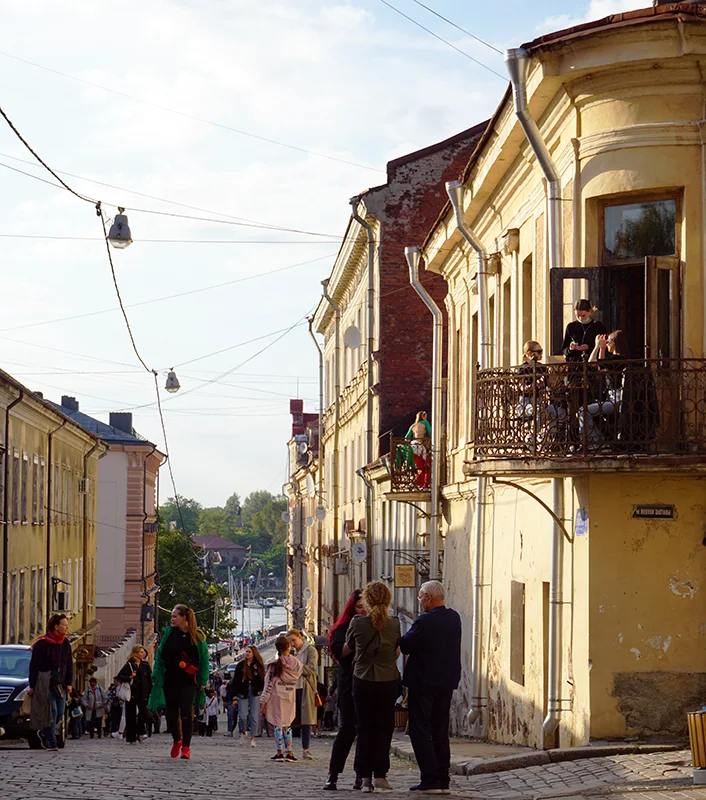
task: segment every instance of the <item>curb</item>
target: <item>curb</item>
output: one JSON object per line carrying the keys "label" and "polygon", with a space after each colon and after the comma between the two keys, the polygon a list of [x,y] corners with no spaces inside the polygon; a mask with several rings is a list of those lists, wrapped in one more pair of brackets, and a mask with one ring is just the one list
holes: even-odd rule
{"label": "curb", "polygon": [[[590,758],[678,751],[684,748],[683,744],[655,745],[615,744],[617,745],[606,745],[551,749],[546,751],[532,751],[527,753],[483,759],[455,759],[452,754],[451,774],[468,776],[503,772],[518,769]],[[411,743],[393,741],[390,752],[398,757],[416,762]]]}

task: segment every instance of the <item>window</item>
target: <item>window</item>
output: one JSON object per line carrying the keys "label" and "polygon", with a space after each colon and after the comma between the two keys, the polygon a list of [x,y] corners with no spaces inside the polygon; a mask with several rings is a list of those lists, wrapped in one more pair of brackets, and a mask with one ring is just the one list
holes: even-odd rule
{"label": "window", "polygon": [[80,571],[79,559],[74,560],[74,574],[73,578],[74,588],[74,594],[73,609],[77,612],[81,609],[82,605],[80,593],[79,573]]}
{"label": "window", "polygon": [[27,523],[28,519],[28,497],[29,465],[28,455],[23,452],[22,463],[21,494],[21,519],[22,523]]}
{"label": "window", "polygon": [[347,502],[347,495],[348,477],[346,473],[348,465],[348,446],[344,444],[343,455],[343,470],[345,477],[342,488],[342,501],[343,503]]}
{"label": "window", "polygon": [[26,589],[26,570],[21,570],[19,577],[18,617],[18,641],[23,641],[25,637],[25,623],[26,619],[25,615],[26,605],[26,599],[25,595]]}
{"label": "window", "polygon": [[41,458],[39,468],[39,523],[43,525],[46,519],[45,513],[46,499],[46,462]]}
{"label": "window", "polygon": [[13,522],[18,523],[20,522],[20,455],[18,451],[14,451],[13,456],[13,469],[12,492],[12,518]]}
{"label": "window", "polygon": [[535,338],[534,333],[533,304],[534,297],[533,278],[533,260],[531,254],[522,263],[522,345],[527,341]]}
{"label": "window", "polygon": [[69,514],[69,470],[65,469],[62,472],[62,507],[61,505],[62,520],[63,524],[68,525],[70,521]]}
{"label": "window", "polygon": [[17,575],[14,571],[10,577],[10,614],[9,637],[10,643],[17,643]]}
{"label": "window", "polygon": [[503,285],[503,307],[502,322],[503,326],[502,347],[502,366],[507,367],[511,365],[511,323],[512,319],[511,300],[511,279],[507,279]]}
{"label": "window", "polygon": [[30,609],[29,631],[30,637],[38,630],[37,623],[37,569],[33,567],[31,570],[30,585],[30,598],[29,611]]}
{"label": "window", "polygon": [[45,601],[47,589],[45,585],[45,575],[43,567],[39,567],[37,573],[37,631],[43,630],[45,622]]}
{"label": "window", "polygon": [[32,524],[38,524],[39,520],[39,461],[36,455],[33,460],[32,471]]}
{"label": "window", "polygon": [[604,263],[624,262],[631,260],[640,260],[647,256],[677,255],[677,197],[656,199],[646,199],[621,204],[603,205],[603,251]]}
{"label": "window", "polygon": [[525,685],[525,584],[517,581],[511,581],[511,608],[510,631],[510,679],[514,682],[521,685]]}

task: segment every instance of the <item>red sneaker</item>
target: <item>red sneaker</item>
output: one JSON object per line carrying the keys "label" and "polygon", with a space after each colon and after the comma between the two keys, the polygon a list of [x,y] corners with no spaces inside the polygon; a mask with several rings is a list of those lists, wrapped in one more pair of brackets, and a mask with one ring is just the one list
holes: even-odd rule
{"label": "red sneaker", "polygon": [[175,758],[179,757],[180,752],[182,748],[182,744],[181,739],[180,741],[174,742],[171,749],[170,754],[171,758]]}
{"label": "red sneaker", "polygon": [[183,746],[181,752],[181,758],[184,759],[190,759],[190,747],[186,746]]}

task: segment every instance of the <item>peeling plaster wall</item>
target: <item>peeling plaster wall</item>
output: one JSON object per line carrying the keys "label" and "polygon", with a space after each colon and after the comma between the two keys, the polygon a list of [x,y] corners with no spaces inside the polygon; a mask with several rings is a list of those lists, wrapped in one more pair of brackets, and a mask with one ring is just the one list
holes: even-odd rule
{"label": "peeling plaster wall", "polygon": [[[706,548],[702,543],[706,518],[705,484],[703,479],[644,476],[595,476],[590,479],[590,589],[591,737],[684,733],[686,726],[685,712],[700,707],[706,697]],[[675,519],[633,519],[634,505],[664,504],[676,506]]]}

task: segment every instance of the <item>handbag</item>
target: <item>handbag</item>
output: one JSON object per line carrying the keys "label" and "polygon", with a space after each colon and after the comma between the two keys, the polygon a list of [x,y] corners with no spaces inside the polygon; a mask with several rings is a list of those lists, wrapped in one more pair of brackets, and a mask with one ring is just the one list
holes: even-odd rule
{"label": "handbag", "polygon": [[117,686],[116,695],[120,701],[121,700],[128,703],[131,699],[131,693],[130,684],[127,682],[122,682],[118,688]]}
{"label": "handbag", "polygon": [[83,713],[80,707],[76,707],[71,710],[71,714],[70,714],[72,718],[80,718],[83,714]]}
{"label": "handbag", "polygon": [[32,697],[28,694],[26,694],[22,701],[20,712],[21,716],[30,716],[31,712],[31,707]]}
{"label": "handbag", "polygon": [[313,685],[309,681],[307,677],[304,678],[307,683],[312,689],[314,695],[314,699],[315,707],[318,708],[323,706],[323,701]]}

